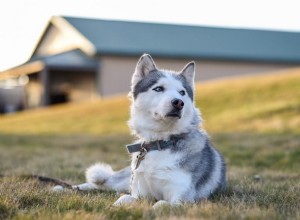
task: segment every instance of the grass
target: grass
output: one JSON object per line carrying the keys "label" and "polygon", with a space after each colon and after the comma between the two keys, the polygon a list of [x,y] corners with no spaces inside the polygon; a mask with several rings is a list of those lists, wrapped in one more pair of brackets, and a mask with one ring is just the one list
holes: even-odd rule
{"label": "grass", "polygon": [[202,202],[176,207],[168,207],[155,212],[151,208],[151,202],[143,201],[129,207],[115,208],[110,205],[119,196],[114,192],[95,191],[91,192],[79,192],[67,191],[59,195],[51,191],[51,186],[42,184],[33,180],[25,180],[18,177],[23,174],[37,174],[60,178],[72,183],[84,182],[84,169],[99,160],[112,164],[116,170],[129,164],[129,158],[123,145],[132,141],[126,123],[129,116],[129,101],[124,97],[97,101],[93,103],[71,104],[24,112],[12,115],[0,116],[0,174],[5,175],[0,180],[0,219],[184,219],[300,219],[300,97],[300,70],[296,69],[276,74],[221,81],[197,85],[196,103],[202,111],[205,127],[211,135],[213,143],[223,153],[228,165],[228,187],[226,191]]}

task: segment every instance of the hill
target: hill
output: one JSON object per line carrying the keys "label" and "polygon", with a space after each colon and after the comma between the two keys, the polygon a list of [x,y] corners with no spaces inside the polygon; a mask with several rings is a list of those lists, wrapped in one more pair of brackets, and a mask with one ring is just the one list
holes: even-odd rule
{"label": "hill", "polygon": [[[287,132],[300,132],[300,69],[294,69],[277,74],[224,80],[210,83],[198,84],[196,87],[196,104],[201,109],[205,122],[204,126],[211,132],[228,132],[235,131],[266,132],[270,131]],[[23,112],[12,115],[0,116],[0,133],[13,134],[54,134],[58,135],[73,134],[92,134],[125,133],[129,133],[126,123],[129,117],[129,102],[127,97],[119,97],[110,99],[96,101],[91,103],[70,104]]]}

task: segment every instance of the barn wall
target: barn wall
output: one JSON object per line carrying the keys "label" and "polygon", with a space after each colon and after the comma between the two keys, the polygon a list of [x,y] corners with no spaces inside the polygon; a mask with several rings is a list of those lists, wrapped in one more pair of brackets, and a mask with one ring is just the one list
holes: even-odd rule
{"label": "barn wall", "polygon": [[[294,67],[294,65],[284,64],[257,63],[253,62],[212,61],[201,60],[196,60],[196,80],[197,82],[233,76],[238,76],[271,72]],[[139,57],[104,56],[100,57],[100,90],[102,96],[107,96],[126,93],[130,90],[130,79]],[[191,60],[179,59],[170,59],[153,57],[158,68],[169,69],[179,71]]]}

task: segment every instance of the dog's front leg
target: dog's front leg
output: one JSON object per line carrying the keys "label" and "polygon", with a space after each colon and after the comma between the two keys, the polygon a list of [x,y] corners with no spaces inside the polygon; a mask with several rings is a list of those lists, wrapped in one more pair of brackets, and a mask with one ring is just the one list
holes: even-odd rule
{"label": "dog's front leg", "polygon": [[[115,202],[114,202],[113,206],[119,206],[123,205],[130,204],[136,201],[138,197],[137,188],[138,190],[138,182],[136,176],[131,176],[132,180],[131,185],[131,195],[127,194],[123,195]],[[132,175],[134,175],[133,173]]]}

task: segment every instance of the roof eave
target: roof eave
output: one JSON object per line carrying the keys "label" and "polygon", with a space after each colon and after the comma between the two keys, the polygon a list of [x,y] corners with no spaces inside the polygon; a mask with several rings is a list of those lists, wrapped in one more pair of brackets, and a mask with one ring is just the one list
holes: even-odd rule
{"label": "roof eave", "polygon": [[39,72],[43,69],[45,65],[43,61],[33,61],[35,62],[27,63],[26,63],[8,70],[4,71],[0,73],[0,80],[4,80],[17,77],[22,75],[25,74],[32,74],[38,72]]}

